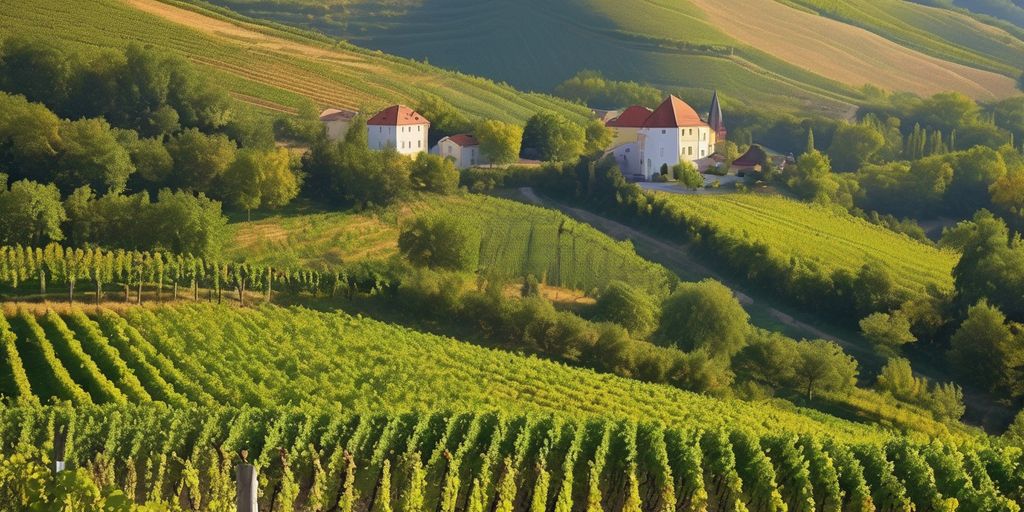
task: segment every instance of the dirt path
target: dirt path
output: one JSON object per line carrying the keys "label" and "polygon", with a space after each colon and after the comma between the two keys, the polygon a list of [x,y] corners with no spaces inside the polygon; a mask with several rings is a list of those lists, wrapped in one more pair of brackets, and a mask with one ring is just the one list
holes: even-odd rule
{"label": "dirt path", "polygon": [[877,359],[873,352],[866,350],[864,346],[850,342],[798,319],[773,307],[765,305],[755,299],[748,293],[741,290],[728,279],[698,261],[686,246],[663,241],[633,228],[585,210],[568,206],[549,200],[542,199],[529,187],[519,188],[520,192],[528,201],[541,206],[553,207],[580,221],[587,223],[615,239],[619,240],[630,239],[639,252],[644,252],[646,258],[664,265],[681,277],[697,280],[711,278],[727,284],[736,296],[740,303],[749,308],[755,306],[764,310],[775,320],[797,331],[802,332],[804,337],[825,339],[839,343],[850,353],[859,353],[864,357]]}

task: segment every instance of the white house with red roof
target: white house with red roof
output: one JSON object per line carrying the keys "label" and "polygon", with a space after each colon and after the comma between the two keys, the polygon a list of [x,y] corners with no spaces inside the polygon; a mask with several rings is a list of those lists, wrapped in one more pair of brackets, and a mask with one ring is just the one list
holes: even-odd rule
{"label": "white house with red roof", "polygon": [[453,160],[457,168],[463,169],[487,163],[480,151],[479,142],[472,134],[457,134],[442,138],[438,143],[437,148],[437,152],[442,156]]}
{"label": "white house with red roof", "polygon": [[[608,152],[614,155],[624,175],[641,175],[648,181],[666,165],[669,169],[681,162],[694,162],[700,169],[712,164],[710,157],[714,153],[717,133],[709,124],[702,120],[695,110],[677,96],[669,96],[653,111],[641,106],[633,106],[626,109],[617,117],[605,123],[613,132],[612,149]],[[721,122],[721,114],[719,110],[717,120]]]}
{"label": "white house with red roof", "polygon": [[428,134],[430,122],[412,109],[403,105],[393,105],[379,112],[367,121],[368,141],[370,149],[379,150],[390,148],[395,149],[398,153],[411,156],[428,151]]}
{"label": "white house with red roof", "polygon": [[357,113],[353,111],[333,108],[329,108],[322,111],[319,116],[320,121],[324,124],[327,140],[339,140],[345,137],[351,124]]}

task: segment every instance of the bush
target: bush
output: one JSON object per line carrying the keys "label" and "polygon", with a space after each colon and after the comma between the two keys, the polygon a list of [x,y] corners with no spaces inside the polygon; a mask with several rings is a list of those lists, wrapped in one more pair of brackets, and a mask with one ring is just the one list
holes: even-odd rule
{"label": "bush", "polygon": [[441,213],[431,213],[416,217],[400,234],[398,242],[400,251],[414,264],[431,268],[470,271],[476,268],[479,256],[480,234],[478,227],[463,218]]}
{"label": "bush", "polygon": [[650,334],[657,326],[657,308],[652,299],[640,291],[620,281],[612,281],[598,299],[595,310],[595,319],[613,322],[623,326],[635,337],[643,338]]}
{"label": "bush", "polygon": [[412,162],[410,171],[412,184],[415,189],[444,194],[454,194],[458,189],[461,174],[452,161],[439,155],[421,154]]}
{"label": "bush", "polygon": [[677,289],[665,302],[662,309],[662,319],[658,337],[665,343],[686,351],[708,348],[714,356],[731,356],[744,346],[749,329],[749,316],[728,288],[716,281],[705,280],[698,283],[683,283]]}

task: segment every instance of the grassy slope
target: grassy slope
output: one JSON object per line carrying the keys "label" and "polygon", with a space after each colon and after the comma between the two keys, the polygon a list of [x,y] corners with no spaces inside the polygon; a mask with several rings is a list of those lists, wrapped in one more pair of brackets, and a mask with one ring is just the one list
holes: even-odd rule
{"label": "grassy slope", "polygon": [[777,196],[751,195],[721,195],[687,196],[659,194],[672,200],[697,216],[752,239],[762,241],[782,253],[827,269],[845,268],[854,272],[867,261],[877,260],[883,262],[900,285],[910,290],[921,291],[930,284],[946,290],[952,289],[951,271],[958,258],[955,253],[934,248],[860,219],[822,207]]}
{"label": "grassy slope", "polygon": [[[490,196],[468,195],[452,197],[429,196],[381,212],[361,214],[349,212],[317,212],[313,209],[300,206],[250,222],[242,221],[229,224],[230,240],[226,245],[226,256],[231,259],[286,266],[325,268],[367,259],[382,259],[395,255],[400,224],[414,216],[429,211],[442,211],[478,221],[482,236],[480,266],[512,279],[531,274],[551,284],[584,291],[603,287],[610,279],[621,279],[657,293],[665,291],[669,279],[667,270],[637,257],[632,249],[583,224],[577,223],[557,212]],[[564,235],[558,235],[560,225]]]}
{"label": "grassy slope", "polygon": [[[770,0],[739,0],[726,4],[704,0],[644,0],[626,3],[609,0],[570,0],[565,2],[436,0],[390,2],[383,9],[364,2],[346,2],[345,7],[307,7],[299,0],[279,2],[243,0],[212,0],[253,16],[312,28],[368,46],[488,76],[528,88],[546,90],[581,69],[600,69],[613,78],[642,81],[683,92],[700,102],[716,87],[728,100],[843,116],[861,97],[856,89],[865,83],[926,94],[954,88],[987,100],[1015,93],[1016,68],[1024,55],[1024,43],[1007,33],[957,13],[898,2],[890,14],[866,1],[854,3],[870,15],[864,23],[837,23]],[[473,51],[485,45],[490,51]]]}
{"label": "grassy slope", "polygon": [[962,13],[901,0],[850,0],[838,3],[825,0],[778,0],[784,3],[799,6],[828,17],[863,28],[908,47],[951,61],[1014,76],[1019,72],[1019,63],[1024,53],[1024,42],[1003,30],[983,23]]}
{"label": "grassy slope", "polygon": [[548,96],[522,93],[503,85],[340,43],[331,44],[323,40],[260,26],[232,23],[152,0],[98,0],[87,2],[68,2],[57,0],[6,0],[0,12],[0,37],[16,34],[42,38],[81,52],[93,52],[110,48],[122,48],[132,42],[149,44],[183,55],[201,67],[238,97],[271,111],[291,111],[306,97],[321,105],[373,109],[394,102],[414,103],[427,92],[439,95],[473,115],[521,122],[537,111],[547,109],[556,110],[581,121],[589,114],[586,109]]}

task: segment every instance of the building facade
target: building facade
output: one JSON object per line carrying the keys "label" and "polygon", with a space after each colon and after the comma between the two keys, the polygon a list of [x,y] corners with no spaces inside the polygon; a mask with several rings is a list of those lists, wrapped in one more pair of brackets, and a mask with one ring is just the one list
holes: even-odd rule
{"label": "building facade", "polygon": [[472,134],[458,134],[442,138],[438,143],[437,150],[439,155],[453,160],[457,168],[464,169],[488,163],[480,152],[479,142]]}
{"label": "building facade", "polygon": [[381,111],[367,121],[368,139],[369,148],[375,150],[394,149],[400,154],[412,156],[428,151],[428,137],[430,122],[412,109],[403,105],[394,105]]}
{"label": "building facade", "polygon": [[334,141],[343,139],[347,133],[350,126],[357,113],[352,111],[330,108],[321,112],[319,116],[320,121],[324,124],[327,139]]}

